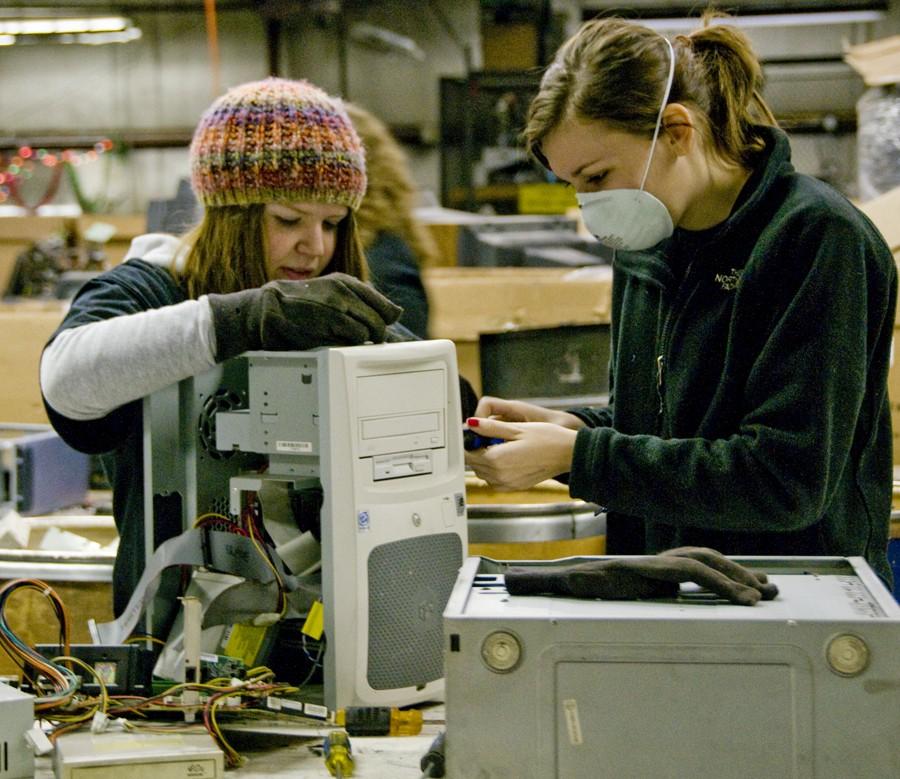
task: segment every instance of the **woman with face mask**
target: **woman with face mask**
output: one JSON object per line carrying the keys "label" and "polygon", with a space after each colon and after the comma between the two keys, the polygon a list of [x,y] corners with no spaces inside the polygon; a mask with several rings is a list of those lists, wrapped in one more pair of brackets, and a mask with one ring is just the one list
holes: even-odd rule
{"label": "woman with face mask", "polygon": [[469,425],[485,437],[506,441],[466,455],[476,474],[499,487],[520,489],[566,473],[571,495],[608,507],[607,550],[614,554],[641,554],[683,545],[709,546],[731,555],[863,555],[886,581],[891,580],[886,552],[892,493],[892,435],[886,386],[896,299],[896,269],[890,252],[875,227],[837,191],[792,169],[789,144],[762,98],[762,69],[741,32],[708,17],[700,30],[671,42],[646,27],[616,19],[590,21],[557,52],[532,103],[524,136],[529,152],[576,191],[586,227],[601,241],[615,249],[609,407],[552,411],[519,402],[484,397]]}

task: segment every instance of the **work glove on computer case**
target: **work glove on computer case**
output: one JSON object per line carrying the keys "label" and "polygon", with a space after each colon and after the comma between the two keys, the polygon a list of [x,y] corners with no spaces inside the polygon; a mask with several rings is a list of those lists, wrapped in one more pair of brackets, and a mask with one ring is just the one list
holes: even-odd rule
{"label": "work glove on computer case", "polygon": [[211,307],[216,340],[216,361],[220,362],[249,350],[303,350],[325,345],[355,345],[369,341],[377,343],[384,341],[386,327],[398,319],[403,310],[369,285],[350,275],[333,273],[306,281],[274,280],[260,287],[228,294],[209,294],[208,299]]}
{"label": "work glove on computer case", "polygon": [[511,595],[534,595],[553,594],[579,598],[615,600],[630,600],[648,598],[672,598],[678,595],[680,582],[692,582],[736,604],[753,605],[761,599],[771,601],[778,593],[777,587],[769,582],[763,573],[755,573],[711,549],[699,547],[684,547],[666,551],[654,556],[603,559],[550,567],[511,567],[505,573],[506,588]]}

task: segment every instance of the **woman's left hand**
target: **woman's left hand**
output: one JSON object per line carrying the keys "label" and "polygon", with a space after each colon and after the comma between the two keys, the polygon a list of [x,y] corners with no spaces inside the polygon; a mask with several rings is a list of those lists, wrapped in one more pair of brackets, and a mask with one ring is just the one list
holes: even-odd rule
{"label": "woman's left hand", "polygon": [[527,489],[542,481],[570,471],[571,463],[577,431],[546,422],[504,422],[492,419],[478,418],[475,425],[471,419],[468,425],[481,436],[488,438],[500,438],[505,442],[472,451],[466,452],[466,463],[478,476],[497,488],[510,490]]}

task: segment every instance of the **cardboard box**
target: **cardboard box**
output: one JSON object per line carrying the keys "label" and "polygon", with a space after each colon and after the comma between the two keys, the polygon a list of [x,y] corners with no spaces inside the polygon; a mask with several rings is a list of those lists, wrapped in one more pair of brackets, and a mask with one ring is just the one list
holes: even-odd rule
{"label": "cardboard box", "polygon": [[436,268],[423,270],[423,279],[429,299],[432,336],[458,340],[477,340],[479,333],[568,324],[609,323],[611,302],[612,270],[610,266],[596,266],[578,269],[504,267],[490,268]]}
{"label": "cardboard box", "polygon": [[481,27],[483,62],[483,70],[488,71],[516,71],[527,70],[538,66],[538,36],[537,25],[532,22],[497,23],[483,22]]}
{"label": "cardboard box", "polygon": [[880,230],[900,266],[900,185],[858,206],[872,221]]}
{"label": "cardboard box", "polygon": [[59,301],[24,300],[20,302],[0,304],[0,330],[3,334],[0,344],[0,376],[4,377],[0,385],[0,406],[3,410],[3,421],[21,423],[48,423],[41,399],[38,374],[40,356],[45,344],[63,318],[66,306]]}
{"label": "cardboard box", "polygon": [[862,77],[867,86],[882,86],[900,82],[900,35],[895,35],[890,37],[845,48],[844,58]]}
{"label": "cardboard box", "polygon": [[447,223],[432,223],[426,225],[434,240],[438,251],[436,266],[443,267],[452,267],[457,265],[458,232],[459,228],[457,224]]}
{"label": "cardboard box", "polygon": [[499,268],[441,268],[423,269],[423,280],[429,300],[430,316],[430,335],[435,338],[448,338],[456,343],[459,372],[471,382],[477,393],[482,392],[478,346],[479,334],[569,324],[609,323],[611,302],[612,268],[605,266],[580,269],[503,267]]}
{"label": "cardboard box", "polygon": [[11,241],[17,241],[31,243],[36,240],[61,231],[71,224],[72,219],[61,217],[14,216],[0,217],[0,241],[4,242]]}

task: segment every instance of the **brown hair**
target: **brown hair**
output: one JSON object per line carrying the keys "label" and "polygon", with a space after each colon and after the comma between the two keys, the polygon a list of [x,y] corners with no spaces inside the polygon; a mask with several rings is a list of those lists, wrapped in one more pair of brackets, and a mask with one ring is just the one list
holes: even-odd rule
{"label": "brown hair", "polygon": [[368,187],[356,215],[363,247],[367,249],[372,245],[380,232],[390,232],[405,240],[412,250],[420,266],[434,264],[437,258],[436,245],[428,229],[414,217],[413,210],[417,187],[410,174],[406,154],[383,122],[362,107],[346,102],[344,106],[365,147]]}
{"label": "brown hair", "polygon": [[[194,299],[204,294],[213,293],[223,294],[261,286],[267,282],[265,233],[263,227],[264,204],[255,204],[246,206],[223,206],[206,208],[202,222],[184,237],[187,248],[187,257],[180,279],[189,297]],[[368,274],[353,210],[339,224],[335,253],[322,273],[343,272],[365,280]]]}
{"label": "brown hair", "polygon": [[[662,36],[649,28],[622,19],[608,18],[589,21],[559,49],[544,75],[537,95],[532,101],[523,138],[528,151],[546,165],[540,147],[541,141],[567,117],[603,121],[616,129],[652,137],[670,66],[670,50]],[[678,36],[673,43],[676,59],[674,80],[668,101],[687,105],[695,109],[700,131],[715,155],[729,162],[750,167],[756,154],[765,147],[757,126],[777,124],[762,96],[763,77],[761,66],[746,36],[737,29],[714,21],[723,15],[710,10],[703,15],[703,26],[688,36]]]}

